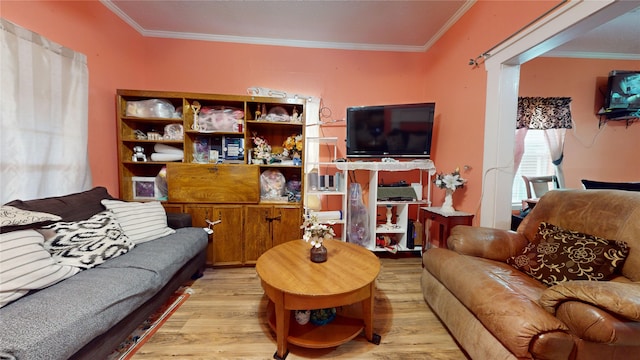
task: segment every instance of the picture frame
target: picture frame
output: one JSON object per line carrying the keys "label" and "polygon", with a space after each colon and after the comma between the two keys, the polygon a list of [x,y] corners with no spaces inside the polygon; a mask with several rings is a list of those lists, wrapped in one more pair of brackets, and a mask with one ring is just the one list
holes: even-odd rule
{"label": "picture frame", "polygon": [[133,199],[138,200],[156,200],[160,195],[160,193],[155,182],[155,177],[132,177],[132,194]]}

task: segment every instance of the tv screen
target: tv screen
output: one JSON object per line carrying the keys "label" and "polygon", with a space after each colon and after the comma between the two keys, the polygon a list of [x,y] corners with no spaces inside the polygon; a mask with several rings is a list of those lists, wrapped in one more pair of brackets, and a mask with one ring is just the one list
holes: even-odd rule
{"label": "tv screen", "polygon": [[608,93],[605,102],[605,108],[612,111],[621,110],[626,110],[632,112],[640,109],[640,71],[627,71],[615,70],[610,73],[608,81]]}
{"label": "tv screen", "polygon": [[347,157],[393,157],[430,158],[435,103],[420,103],[418,104],[407,104],[349,107],[346,116],[347,130],[346,135],[347,147]]}

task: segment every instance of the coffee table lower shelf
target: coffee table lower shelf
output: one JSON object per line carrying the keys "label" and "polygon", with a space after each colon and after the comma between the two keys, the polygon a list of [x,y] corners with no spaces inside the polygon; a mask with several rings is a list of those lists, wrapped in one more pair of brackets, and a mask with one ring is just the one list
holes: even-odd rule
{"label": "coffee table lower shelf", "polygon": [[[349,341],[360,335],[364,327],[364,323],[362,319],[350,317],[349,311],[345,311],[348,306],[339,309],[334,320],[327,324],[323,325],[315,325],[310,322],[304,325],[300,325],[294,318],[294,313],[292,310],[289,328],[289,333],[287,337],[287,342],[299,346],[307,348],[323,348],[336,347]],[[272,330],[276,333],[275,306],[270,300],[267,309],[268,322]]]}

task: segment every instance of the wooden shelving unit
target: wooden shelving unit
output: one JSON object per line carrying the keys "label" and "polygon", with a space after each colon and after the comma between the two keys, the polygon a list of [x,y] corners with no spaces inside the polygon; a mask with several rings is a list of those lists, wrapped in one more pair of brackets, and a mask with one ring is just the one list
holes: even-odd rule
{"label": "wooden shelving unit", "polygon": [[[208,263],[216,266],[253,264],[261,253],[277,244],[301,237],[302,206],[304,177],[303,170],[304,163],[295,165],[289,161],[253,164],[250,156],[254,136],[264,137],[272,148],[272,153],[282,153],[282,143],[290,136],[301,134],[304,140],[306,103],[304,99],[293,99],[234,95],[134,90],[117,90],[117,127],[120,197],[125,200],[140,200],[134,193],[134,178],[155,179],[164,167],[167,171],[168,198],[158,198],[169,211],[191,213],[194,226],[207,227],[206,220],[224,220],[216,228],[208,250]],[[283,175],[286,182],[297,181],[301,186],[299,196],[284,196],[276,198],[261,197],[261,175],[268,170],[274,170]],[[182,158],[174,161],[153,161],[152,156],[159,145],[172,147],[183,154]],[[181,127],[181,139],[164,138],[166,126]],[[151,101],[158,108],[130,108],[140,101],[161,100],[164,105]],[[141,147],[148,161],[135,159],[133,150]],[[205,116],[209,122],[197,121]],[[154,135],[149,138],[141,137],[150,133]],[[216,150],[220,161],[215,161]]]}

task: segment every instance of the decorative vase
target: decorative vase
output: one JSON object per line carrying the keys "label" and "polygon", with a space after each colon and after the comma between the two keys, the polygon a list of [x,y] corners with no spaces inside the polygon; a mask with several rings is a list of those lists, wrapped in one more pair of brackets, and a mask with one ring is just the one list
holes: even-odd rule
{"label": "decorative vase", "polygon": [[310,250],[310,258],[312,262],[317,263],[321,263],[327,261],[328,252],[326,247],[323,244],[319,247],[313,246]]}
{"label": "decorative vase", "polygon": [[441,208],[442,212],[451,213],[455,212],[456,211],[453,206],[453,202],[452,197],[454,190],[448,188],[446,189],[445,190],[445,199],[443,204]]}

